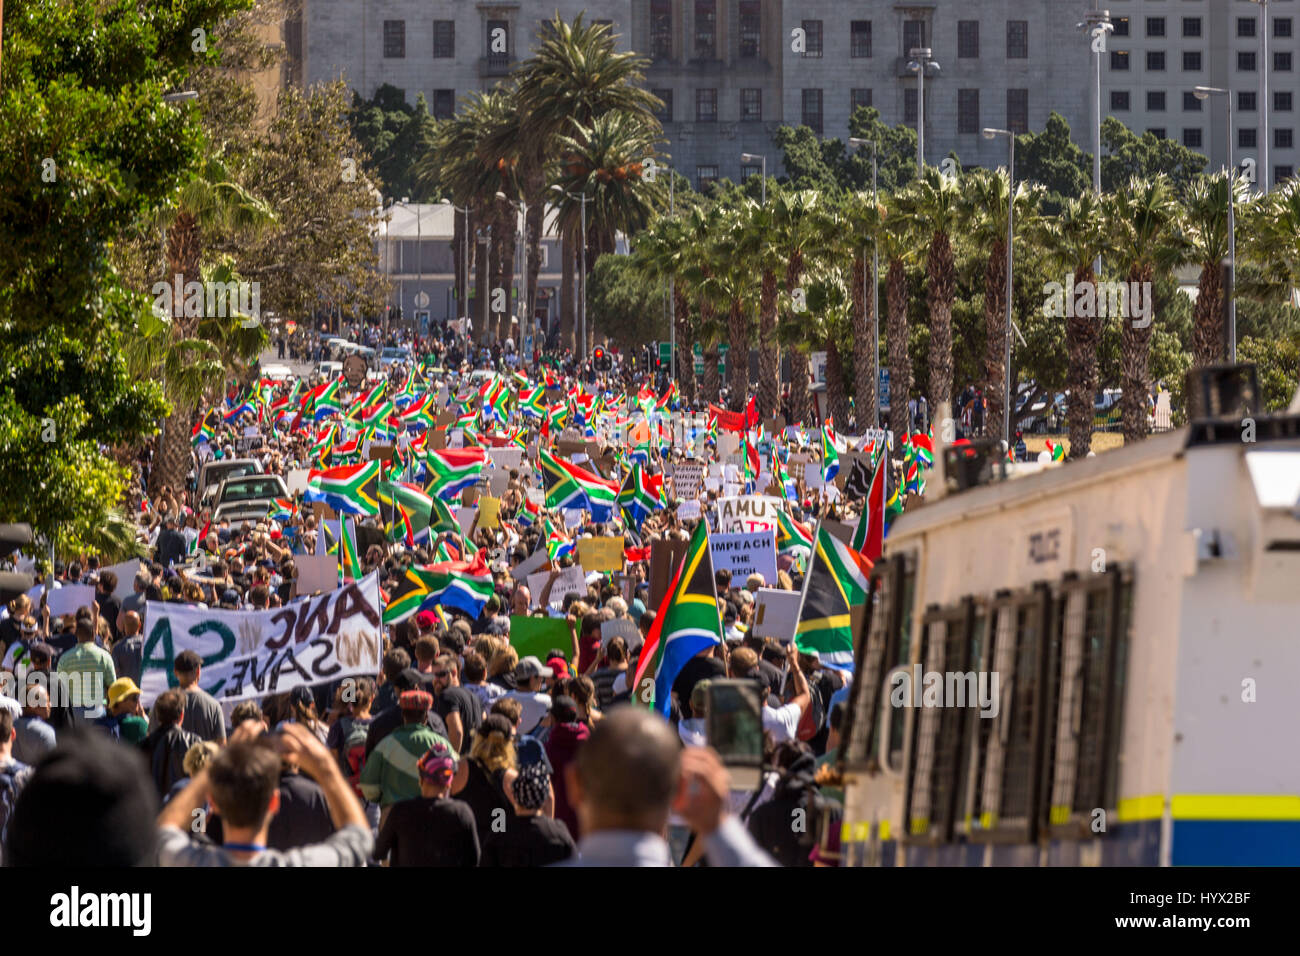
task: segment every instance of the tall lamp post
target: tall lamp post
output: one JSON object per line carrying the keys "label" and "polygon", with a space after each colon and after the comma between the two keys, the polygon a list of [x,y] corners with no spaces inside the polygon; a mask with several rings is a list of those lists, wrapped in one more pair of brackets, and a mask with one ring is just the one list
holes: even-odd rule
{"label": "tall lamp post", "polygon": [[1223,96],[1227,107],[1228,152],[1227,169],[1229,176],[1228,208],[1229,254],[1229,278],[1226,292],[1228,304],[1228,362],[1235,365],[1236,359],[1235,252],[1235,200],[1236,170],[1232,139],[1233,124],[1232,119],[1232,98],[1229,90],[1215,87],[1196,86],[1193,94],[1201,101],[1207,100],[1210,96]]}
{"label": "tall lamp post", "polygon": [[761,162],[762,166],[761,177],[762,177],[761,192],[761,204],[765,207],[766,189],[766,157],[746,152],[741,154],[741,161],[746,163]]}
{"label": "tall lamp post", "polygon": [[[880,417],[879,400],[880,378],[879,331],[878,237],[873,236],[871,285],[873,322],[874,379],[873,386],[873,419],[876,428],[880,428]],[[876,141],[863,138],[852,137],[848,140],[850,147],[857,148],[869,146],[871,150],[872,164],[872,194],[873,208],[878,204],[878,146]]]}
{"label": "tall lamp post", "polygon": [[908,70],[918,75],[918,176],[924,175],[925,131],[924,88],[926,72],[932,72],[936,74],[940,72],[940,65],[934,61],[931,47],[918,47],[910,50],[911,61],[907,65]]}
{"label": "tall lamp post", "polygon": [[558,185],[553,185],[550,190],[572,199],[581,200],[581,266],[580,287],[581,313],[580,354],[585,354],[587,350],[586,328],[587,324],[587,285],[586,262],[587,241],[586,218],[585,210],[587,199],[585,192],[576,194],[568,192]]}
{"label": "tall lamp post", "polygon": [[1003,439],[1006,449],[1010,449],[1010,427],[1014,412],[1011,403],[1010,386],[1011,376],[1012,320],[1012,298],[1014,255],[1013,241],[1014,235],[1014,194],[1015,190],[1014,169],[1014,152],[1015,134],[1008,130],[993,128],[985,128],[982,135],[987,139],[992,140],[1000,136],[1006,137],[1009,146],[1008,165],[1008,211],[1007,244],[1005,367],[1004,376],[1004,406]]}
{"label": "tall lamp post", "polygon": [[[675,275],[670,275],[668,292],[670,320],[670,373],[672,381],[677,381],[677,367],[675,313]],[[675,218],[674,201],[675,172],[669,167],[670,201],[669,218]]]}
{"label": "tall lamp post", "polygon": [[531,337],[535,336],[532,329],[533,323],[528,300],[527,253],[527,204],[522,200],[512,200],[499,190],[495,196],[499,200],[509,201],[512,207],[522,209],[522,226],[516,231],[519,236],[522,259],[522,274],[519,286],[519,298],[520,318],[519,329],[520,341],[518,345],[521,354],[523,350],[523,336],[527,330]]}
{"label": "tall lamp post", "polygon": [[1106,37],[1115,30],[1108,11],[1099,9],[1099,0],[1094,0],[1093,10],[1087,14],[1085,21],[1078,23],[1077,27],[1085,30],[1090,42],[1094,71],[1092,88],[1091,107],[1093,158],[1093,191],[1099,196],[1101,192],[1100,160],[1101,156],[1101,55],[1106,51]]}
{"label": "tall lamp post", "polygon": [[1259,65],[1260,74],[1259,113],[1262,128],[1259,147],[1260,157],[1258,176],[1261,193],[1267,193],[1270,189],[1271,177],[1269,131],[1269,68],[1269,43],[1268,0],[1249,0],[1260,7],[1260,20],[1259,25],[1261,61]]}

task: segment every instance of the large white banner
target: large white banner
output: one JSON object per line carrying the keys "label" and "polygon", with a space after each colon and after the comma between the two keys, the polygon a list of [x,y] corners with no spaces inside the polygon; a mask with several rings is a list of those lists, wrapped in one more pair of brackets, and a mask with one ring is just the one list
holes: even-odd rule
{"label": "large white banner", "polygon": [[261,697],[344,677],[376,674],[380,668],[382,649],[381,607],[377,575],[373,573],[359,582],[349,582],[333,593],[300,599],[280,608],[261,611],[207,609],[163,602],[147,602],[148,631],[143,650],[142,699],[146,706],[175,683],[173,661],[184,650],[195,650],[203,659],[200,687],[221,701],[236,701]]}

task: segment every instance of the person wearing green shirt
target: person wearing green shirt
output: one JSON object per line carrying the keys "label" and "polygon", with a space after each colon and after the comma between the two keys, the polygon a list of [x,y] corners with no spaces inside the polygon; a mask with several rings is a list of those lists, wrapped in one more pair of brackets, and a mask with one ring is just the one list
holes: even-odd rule
{"label": "person wearing green shirt", "polygon": [[378,743],[367,759],[361,773],[359,783],[362,796],[381,805],[381,830],[392,804],[421,796],[418,762],[437,742],[447,746],[457,760],[459,756],[446,739],[428,728],[425,723],[426,715],[433,703],[432,695],[422,690],[407,690],[400,695],[399,702],[404,724],[386,736]]}
{"label": "person wearing green shirt", "polygon": [[75,627],[77,644],[63,653],[58,660],[57,673],[66,677],[74,712],[80,711],[80,716],[89,719],[101,716],[106,689],[116,681],[116,673],[111,654],[95,643],[95,636],[98,623],[98,603],[88,609],[92,612],[87,616],[85,608],[78,610]]}
{"label": "person wearing green shirt", "polygon": [[123,677],[116,680],[109,686],[108,693],[109,714],[95,721],[96,726],[100,726],[117,735],[124,743],[139,744],[148,734],[148,721],[141,702],[141,690],[130,677]]}

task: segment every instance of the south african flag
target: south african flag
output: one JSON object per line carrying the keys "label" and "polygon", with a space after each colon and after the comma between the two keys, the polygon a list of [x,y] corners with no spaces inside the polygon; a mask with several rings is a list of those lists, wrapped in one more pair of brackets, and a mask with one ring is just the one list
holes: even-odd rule
{"label": "south african flag", "polygon": [[824,527],[818,526],[812,560],[805,581],[799,617],[795,632],[795,643],[801,651],[817,651],[822,665],[849,671],[853,670],[853,631],[851,609],[865,603],[869,590],[868,576],[872,568],[872,562],[829,533]]}
{"label": "south african flag", "polygon": [[357,465],[345,465],[322,471],[312,470],[309,474],[309,482],[304,498],[308,501],[324,501],[337,512],[349,514],[378,515],[379,509],[377,485],[381,475],[381,463],[377,460]]}

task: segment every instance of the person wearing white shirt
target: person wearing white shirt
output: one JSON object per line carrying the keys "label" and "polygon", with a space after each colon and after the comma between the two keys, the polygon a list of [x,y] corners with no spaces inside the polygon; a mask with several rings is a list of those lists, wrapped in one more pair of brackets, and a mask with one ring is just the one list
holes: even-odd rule
{"label": "person wearing white shirt", "polygon": [[537,657],[529,655],[520,660],[515,669],[516,689],[507,693],[504,697],[518,700],[523,708],[518,726],[523,734],[531,733],[550,712],[552,700],[550,695],[542,692],[543,678],[554,677],[554,669],[542,665]]}
{"label": "person wearing white shirt", "polygon": [[[774,708],[764,702],[762,710],[762,729],[772,732],[774,743],[779,744],[796,738],[799,723],[804,713],[811,705],[811,691],[805,676],[798,666],[798,649],[793,641],[787,647],[787,671],[793,686],[793,697],[782,706]],[[730,676],[734,678],[749,678],[761,680],[757,656],[753,649],[741,647],[730,655]]]}

